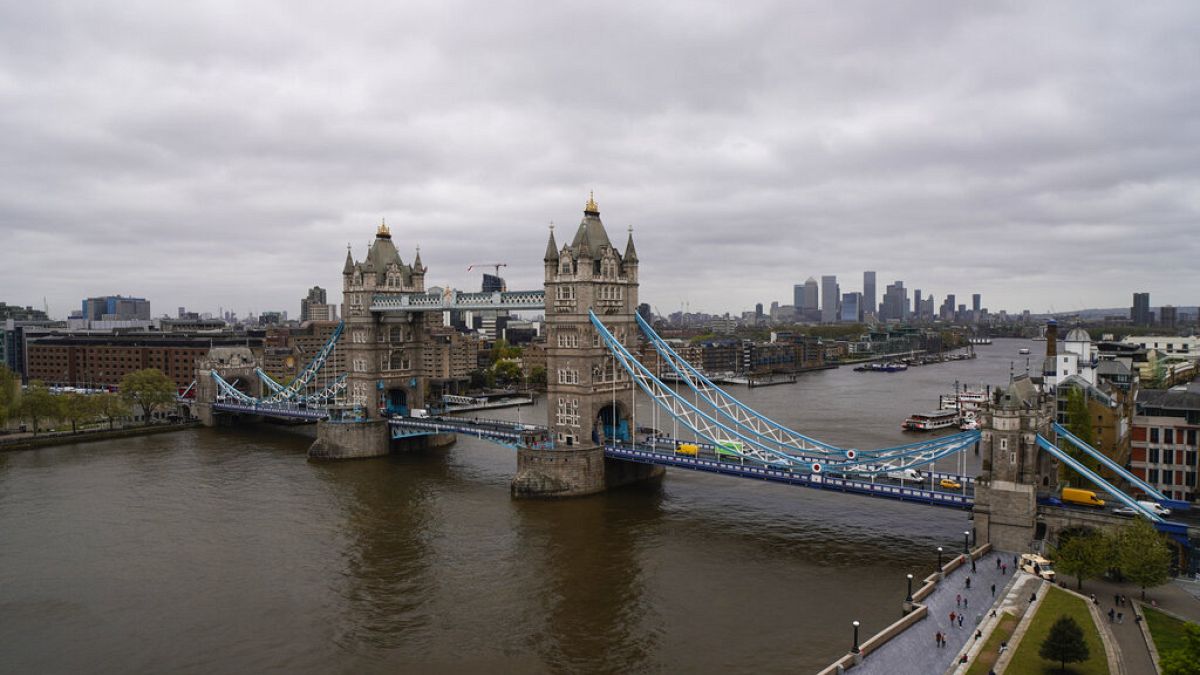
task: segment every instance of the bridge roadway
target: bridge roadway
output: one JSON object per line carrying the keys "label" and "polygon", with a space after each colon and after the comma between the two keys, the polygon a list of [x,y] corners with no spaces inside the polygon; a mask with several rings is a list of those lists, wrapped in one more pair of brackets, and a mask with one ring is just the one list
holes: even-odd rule
{"label": "bridge roadway", "polygon": [[302,407],[295,404],[256,404],[236,403],[225,401],[216,401],[211,405],[214,411],[250,414],[265,417],[313,421],[321,420],[328,417],[327,409],[320,407]]}
{"label": "bridge roadway", "polygon": [[[903,501],[909,501],[951,508],[968,509],[973,505],[973,489],[956,492],[928,489],[885,478],[869,481],[831,474],[814,474],[783,469],[748,460],[737,461],[718,458],[711,446],[700,443],[697,456],[683,455],[676,452],[677,440],[664,437],[651,437],[647,442],[632,444],[606,444],[605,457],[627,461],[686,469],[826,490],[831,490]],[[514,448],[521,444],[548,448],[551,444],[546,427],[501,420],[443,416],[431,417],[393,416],[389,421],[393,439],[442,433],[464,434]],[[960,477],[952,474],[936,473],[933,478],[946,477],[961,481]],[[974,482],[969,480],[965,483],[970,487]]]}

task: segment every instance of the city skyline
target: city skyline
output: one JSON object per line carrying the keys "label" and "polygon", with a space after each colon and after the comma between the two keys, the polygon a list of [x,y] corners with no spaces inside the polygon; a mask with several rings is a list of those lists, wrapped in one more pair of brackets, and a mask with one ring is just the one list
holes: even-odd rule
{"label": "city skyline", "polygon": [[614,232],[633,226],[644,265],[643,296],[657,307],[724,313],[787,297],[788,287],[810,275],[856,279],[864,268],[934,293],[983,294],[993,312],[1127,306],[1130,292],[1150,291],[1158,305],[1196,305],[1200,280],[1178,272],[1200,249],[1191,233],[1200,211],[1193,109],[1199,88],[1186,58],[1200,7],[1166,2],[1144,12],[1118,3],[919,11],[882,2],[856,11],[805,10],[785,4],[732,8],[686,4],[503,8],[486,6],[359,4],[351,10],[264,5],[239,9],[236,26],[220,8],[169,5],[140,7],[104,3],[63,13],[38,4],[0,9],[6,82],[4,153],[15,160],[0,168],[0,280],[9,301],[42,306],[63,317],[82,297],[113,292],[148,298],[159,308],[297,309],[308,287],[336,288],[347,241],[360,257],[377,223],[386,217],[406,262],[420,245],[431,285],[474,288],[468,265],[502,260],[510,289],[538,288],[547,226],[573,232],[590,189]]}

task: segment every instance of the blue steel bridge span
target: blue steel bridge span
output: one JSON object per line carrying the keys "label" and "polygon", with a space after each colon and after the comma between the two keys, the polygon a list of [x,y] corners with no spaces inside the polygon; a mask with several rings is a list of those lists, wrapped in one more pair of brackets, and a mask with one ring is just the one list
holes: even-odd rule
{"label": "blue steel bridge span", "polygon": [[[974,482],[966,476],[930,470],[938,460],[953,457],[977,446],[981,433],[970,431],[887,448],[865,450],[845,448],[804,435],[753,410],[710,381],[638,317],[639,330],[671,371],[673,383],[669,386],[640,362],[605,326],[600,318],[590,312],[588,316],[612,358],[661,413],[662,420],[693,434],[691,439],[657,435],[637,440],[635,419],[626,431],[601,440],[607,458],[762,481],[961,509],[973,506]],[[365,415],[339,402],[346,389],[346,373],[326,373],[344,329],[340,324],[328,342],[291,383],[279,383],[260,370],[255,373],[266,392],[263,396],[252,396],[214,370],[208,374],[218,386],[213,411],[299,421],[356,421]],[[555,443],[544,426],[478,418],[394,416],[388,422],[393,439],[448,433],[467,435],[512,448],[552,449]],[[544,309],[544,291],[420,294],[373,299],[372,312],[432,312],[456,309]],[[1176,508],[1180,506],[1113,463],[1056,424],[1054,441],[1038,436],[1039,445],[1099,488],[1167,532],[1179,528],[1142,506],[1136,500],[1059,449],[1058,438],[1097,459],[1158,502]],[[923,480],[894,480],[920,469]],[[959,487],[941,490],[940,478],[952,479]],[[687,454],[679,450],[684,443],[696,448]]]}

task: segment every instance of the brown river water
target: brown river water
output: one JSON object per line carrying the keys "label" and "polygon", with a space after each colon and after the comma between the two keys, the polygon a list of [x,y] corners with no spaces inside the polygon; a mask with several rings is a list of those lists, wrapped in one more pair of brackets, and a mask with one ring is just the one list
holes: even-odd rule
{"label": "brown river water", "polygon": [[[211,429],[0,454],[0,673],[290,672],[295,673],[426,672],[815,672],[851,647],[851,620],[861,620],[864,638],[899,617],[909,571],[921,578],[935,568],[937,545],[957,552],[970,525],[966,512],[671,469],[660,486],[640,486],[567,502],[513,501],[509,494],[515,451],[466,437],[448,449],[341,463],[309,463],[304,455],[311,438],[269,425]],[[1012,362],[1019,374],[1026,369],[1018,347],[1042,350],[1042,343],[1001,339],[978,349],[979,359],[910,369],[904,373],[855,373],[849,368],[804,374],[796,384],[729,391],[764,413],[812,436],[847,447],[873,448],[913,441],[898,427],[907,414],[936,408],[937,396],[961,383],[1004,383]],[[492,412],[489,416],[545,423],[544,407]],[[641,405],[638,425],[653,421]]]}

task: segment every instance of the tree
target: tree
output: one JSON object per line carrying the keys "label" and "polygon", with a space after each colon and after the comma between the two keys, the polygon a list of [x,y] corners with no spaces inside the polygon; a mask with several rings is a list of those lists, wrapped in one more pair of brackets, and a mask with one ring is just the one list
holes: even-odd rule
{"label": "tree", "polygon": [[529,375],[529,384],[534,387],[539,387],[544,388],[547,384],[547,372],[545,367],[539,365],[531,368]]}
{"label": "tree", "polygon": [[129,403],[142,409],[145,423],[149,423],[152,413],[157,409],[175,401],[177,394],[176,384],[158,369],[151,368],[132,372],[126,375],[122,380],[120,386],[121,396]]}
{"label": "tree", "polygon": [[1082,629],[1072,616],[1062,615],[1052,626],[1046,638],[1042,643],[1039,650],[1039,654],[1042,658],[1060,663],[1060,672],[1065,672],[1066,663],[1072,663],[1086,661],[1090,655],[1090,651],[1084,637]]}
{"label": "tree", "polygon": [[59,414],[59,408],[58,399],[39,381],[33,380],[26,388],[21,397],[18,410],[21,417],[31,422],[35,436],[38,432],[41,420],[56,418]]}
{"label": "tree", "polygon": [[502,359],[494,364],[492,368],[496,381],[505,384],[510,384],[521,381],[522,373],[520,366],[515,360],[507,359]]}
{"label": "tree", "polygon": [[1160,585],[1168,581],[1171,561],[1171,551],[1163,535],[1159,533],[1149,521],[1138,518],[1119,529],[1117,537],[1119,568],[1124,576],[1140,586],[1143,600],[1146,588]]}
{"label": "tree", "polygon": [[95,396],[94,404],[96,414],[105,419],[108,423],[110,431],[114,426],[114,422],[116,418],[125,416],[129,414],[130,410],[125,401],[118,395],[111,393],[104,393]]}
{"label": "tree", "polygon": [[78,422],[94,419],[97,415],[95,396],[69,392],[59,397],[61,417],[71,423],[73,433],[77,431]]}
{"label": "tree", "polygon": [[1186,623],[1184,627],[1183,646],[1177,649],[1172,650],[1162,655],[1161,666],[1163,675],[1200,675],[1200,626],[1193,623]]}
{"label": "tree", "polygon": [[519,358],[523,351],[521,347],[511,346],[505,339],[497,339],[494,343],[490,353],[490,363],[494,365],[501,360]]}
{"label": "tree", "polygon": [[18,376],[5,365],[0,365],[0,428],[6,426],[9,418],[17,413],[17,407],[20,396],[20,382]]}
{"label": "tree", "polygon": [[1111,566],[1113,556],[1111,540],[1103,534],[1091,529],[1065,538],[1054,554],[1055,564],[1059,572],[1064,572],[1077,578],[1077,589],[1082,589],[1082,582],[1086,579],[1101,577]]}

